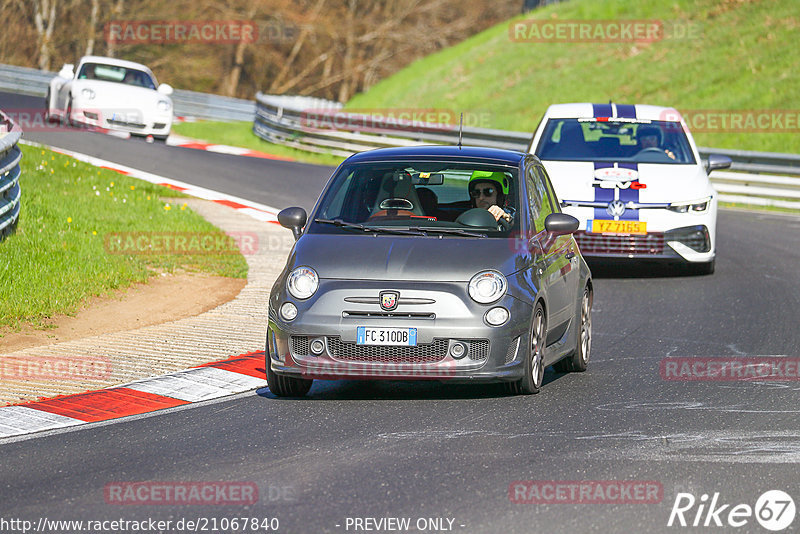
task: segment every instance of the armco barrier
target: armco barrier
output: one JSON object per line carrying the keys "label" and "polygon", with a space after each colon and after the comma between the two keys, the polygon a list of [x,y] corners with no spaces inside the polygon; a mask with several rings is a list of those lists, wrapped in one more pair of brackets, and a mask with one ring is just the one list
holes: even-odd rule
{"label": "armco barrier", "polygon": [[21,205],[21,188],[19,182],[21,173],[20,162],[22,154],[18,144],[22,134],[22,130],[4,114],[0,111],[0,242],[14,230],[19,220]]}
{"label": "armco barrier", "polygon": [[[253,101],[197,92],[176,89],[171,96],[174,106],[174,115],[179,116],[188,116],[213,120],[229,120],[252,121],[255,114],[255,105]],[[0,90],[4,90],[28,95],[45,97],[49,83],[58,73],[15,66],[0,64]]]}
{"label": "armco barrier", "polygon": [[[452,124],[412,123],[404,124],[342,111],[340,103],[311,98],[274,96],[258,93],[257,108],[253,129],[254,133],[265,140],[309,151],[329,153],[345,157],[360,151],[384,147],[409,146],[423,144],[456,144],[460,138],[458,128]],[[757,205],[800,209],[800,178],[772,175],[776,173],[800,176],[800,155],[759,152],[699,147],[701,157],[717,154],[729,156],[733,161],[731,172],[714,171],[710,177],[722,201]],[[528,151],[532,138],[532,133],[465,127],[462,134],[462,144]]]}

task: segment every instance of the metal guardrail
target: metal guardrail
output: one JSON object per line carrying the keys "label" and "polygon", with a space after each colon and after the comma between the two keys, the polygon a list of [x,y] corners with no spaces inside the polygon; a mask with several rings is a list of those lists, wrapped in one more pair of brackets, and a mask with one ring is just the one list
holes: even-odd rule
{"label": "metal guardrail", "polygon": [[[253,130],[256,135],[268,141],[308,151],[327,153],[345,157],[357,152],[376,148],[406,146],[425,144],[456,144],[459,138],[458,125],[391,120],[342,111],[340,103],[301,97],[279,97],[258,93],[256,99],[257,107]],[[712,182],[720,193],[720,201],[800,209],[800,179],[772,175],[776,173],[800,176],[800,155],[698,147],[701,157],[706,158],[711,154],[726,155],[734,161],[730,172],[714,171],[711,175]],[[465,127],[461,143],[522,151],[528,151],[532,138],[532,133]]]}
{"label": "metal guardrail", "polygon": [[[252,121],[255,115],[255,105],[253,101],[185,90],[176,89],[171,96],[174,106],[174,115],[179,116],[188,116],[213,120],[229,120]],[[58,73],[15,66],[0,64],[0,89],[33,96],[45,97],[49,83]]]}
{"label": "metal guardrail", "polygon": [[22,156],[18,143],[22,135],[22,129],[4,114],[0,111],[0,241],[12,233],[16,228],[19,219],[21,208],[21,188],[19,182],[21,171],[20,163]]}

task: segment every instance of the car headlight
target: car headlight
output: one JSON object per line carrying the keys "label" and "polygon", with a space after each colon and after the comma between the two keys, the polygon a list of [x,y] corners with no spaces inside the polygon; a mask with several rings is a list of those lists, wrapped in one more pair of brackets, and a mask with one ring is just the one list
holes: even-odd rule
{"label": "car headlight", "polygon": [[94,99],[96,95],[95,91],[89,88],[84,88],[81,90],[81,94],[82,98],[90,100]]}
{"label": "car headlight", "polygon": [[157,104],[158,109],[165,112],[170,110],[171,106],[170,102],[166,100],[159,100]]}
{"label": "car headlight", "polygon": [[287,288],[290,294],[297,299],[303,300],[312,296],[316,291],[319,284],[319,280],[316,272],[311,267],[298,267],[291,272],[287,279]]}
{"label": "car headlight", "polygon": [[483,304],[488,304],[499,300],[505,293],[507,289],[507,283],[505,277],[500,273],[493,271],[484,271],[473,276],[469,283],[468,290],[470,297],[477,302]]}
{"label": "car headlight", "polygon": [[668,210],[678,213],[701,213],[706,211],[710,205],[711,201],[711,197],[709,197],[697,201],[687,202],[673,203],[669,205]]}

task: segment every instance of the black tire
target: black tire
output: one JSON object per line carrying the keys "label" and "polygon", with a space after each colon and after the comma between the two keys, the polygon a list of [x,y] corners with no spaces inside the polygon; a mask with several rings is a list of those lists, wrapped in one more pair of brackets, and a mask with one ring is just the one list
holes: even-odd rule
{"label": "black tire", "polygon": [[301,397],[307,394],[313,383],[313,379],[302,379],[278,375],[271,368],[271,360],[268,349],[265,356],[265,362],[266,374],[268,386],[271,392],[278,397]]}
{"label": "black tire", "polygon": [[709,262],[697,264],[693,264],[691,267],[692,272],[697,275],[710,275],[714,273],[715,269],[715,259]]}
{"label": "black tire", "polygon": [[579,304],[580,308],[578,340],[575,351],[570,355],[556,363],[553,367],[559,372],[582,372],[586,371],[591,350],[592,325],[591,322],[591,309],[593,296],[588,285],[584,289]]}
{"label": "black tire", "polygon": [[51,96],[50,89],[48,88],[45,99],[45,111],[44,113],[45,123],[49,123],[53,122],[53,118],[50,112],[50,102]]}
{"label": "black tire", "polygon": [[519,380],[508,384],[509,392],[516,395],[527,395],[540,393],[544,375],[544,349],[547,330],[544,310],[541,303],[537,303],[532,316],[529,337],[528,349],[524,369],[524,376]]}
{"label": "black tire", "polygon": [[65,127],[71,127],[72,125],[71,117],[72,111],[72,102],[71,97],[68,102],[66,110],[64,115],[61,119],[61,125]]}

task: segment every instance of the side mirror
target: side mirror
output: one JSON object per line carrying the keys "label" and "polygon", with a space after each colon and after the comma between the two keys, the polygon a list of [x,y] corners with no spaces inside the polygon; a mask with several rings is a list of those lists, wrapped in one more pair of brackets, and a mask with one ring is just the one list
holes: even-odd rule
{"label": "side mirror", "polygon": [[58,74],[59,77],[67,79],[72,79],[74,76],[74,64],[64,64]]}
{"label": "side mirror", "polygon": [[720,170],[730,168],[732,164],[731,158],[726,156],[714,154],[710,154],[707,161],[706,168],[708,174],[714,170]]}
{"label": "side mirror", "polygon": [[169,84],[163,83],[158,86],[157,91],[162,94],[166,96],[169,96],[173,94],[173,88]]}
{"label": "side mirror", "polygon": [[552,213],[545,218],[545,230],[550,234],[555,236],[571,234],[577,230],[580,224],[578,219],[570,215],[563,213]]}
{"label": "side mirror", "polygon": [[307,215],[304,209],[300,207],[290,207],[282,210],[278,215],[278,221],[284,228],[291,229],[296,240],[299,239],[302,234],[302,228],[306,225],[307,219]]}

